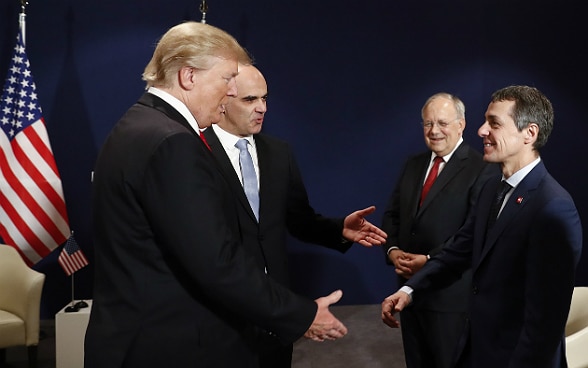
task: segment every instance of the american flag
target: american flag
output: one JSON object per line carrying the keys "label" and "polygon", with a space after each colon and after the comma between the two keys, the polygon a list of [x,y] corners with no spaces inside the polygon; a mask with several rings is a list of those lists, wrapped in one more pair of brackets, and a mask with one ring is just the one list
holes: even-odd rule
{"label": "american flag", "polygon": [[66,240],[70,232],[60,176],[55,163],[37,94],[23,40],[23,33],[24,24],[21,24],[0,102],[0,236],[4,242],[16,248],[30,265],[35,263],[46,256]]}
{"label": "american flag", "polygon": [[72,233],[68,239],[59,256],[58,261],[65,273],[69,276],[77,271],[82,268],[88,265],[88,261],[81,249],[79,247]]}

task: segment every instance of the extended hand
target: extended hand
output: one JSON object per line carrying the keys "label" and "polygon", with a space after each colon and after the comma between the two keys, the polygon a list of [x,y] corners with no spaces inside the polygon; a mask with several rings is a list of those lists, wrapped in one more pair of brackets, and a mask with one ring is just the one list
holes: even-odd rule
{"label": "extended hand", "polygon": [[339,301],[342,296],[342,290],[337,290],[327,296],[319,298],[315,300],[318,306],[317,313],[311,326],[304,335],[304,337],[316,341],[335,340],[344,336],[347,334],[347,329],[328,309],[330,305]]}
{"label": "extended hand", "polygon": [[384,243],[387,237],[386,233],[366,220],[365,217],[375,211],[375,206],[369,206],[371,207],[356,211],[347,216],[344,221],[343,237],[351,241],[356,242],[364,246],[369,247],[376,245],[380,245]]}

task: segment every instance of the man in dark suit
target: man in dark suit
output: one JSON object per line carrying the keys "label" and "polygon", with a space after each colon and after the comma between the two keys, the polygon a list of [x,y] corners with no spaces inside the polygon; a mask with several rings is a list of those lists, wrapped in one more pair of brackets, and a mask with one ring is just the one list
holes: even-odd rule
{"label": "man in dark suit", "polygon": [[[287,143],[265,134],[260,133],[267,108],[266,102],[268,93],[266,81],[261,72],[254,66],[240,64],[237,79],[238,95],[227,104],[225,112],[219,123],[204,131],[206,139],[233,191],[238,198],[239,222],[243,247],[256,257],[258,267],[285,286],[289,286],[289,278],[286,242],[288,233],[303,241],[314,243],[344,252],[356,241],[365,246],[380,245],[385,239],[385,234],[364,218],[375,210],[374,206],[352,213],[344,219],[327,218],[316,213],[310,205],[304,183],[292,152]],[[239,150],[235,145],[239,139],[247,139],[258,179],[259,214],[254,213],[241,183],[243,179],[239,162]],[[268,334],[260,334],[260,366],[264,368],[291,367],[292,344],[284,344]]]}
{"label": "man in dark suit", "polygon": [[[439,252],[463,224],[480,191],[481,184],[492,173],[499,173],[497,165],[491,171],[482,159],[482,155],[463,142],[463,132],[466,125],[464,104],[459,98],[447,93],[437,93],[427,99],[421,111],[424,139],[429,151],[410,157],[407,161],[391,197],[383,217],[382,229],[389,235],[383,248],[386,253],[386,262],[395,266],[401,285],[423,266],[429,257]],[[454,351],[467,317],[467,299],[471,284],[471,272],[466,272],[459,278],[440,289],[420,293],[411,306],[402,311],[402,337],[407,368],[450,368]],[[432,174],[437,177],[424,197],[426,179]],[[436,157],[443,158],[437,169],[433,163]]]}
{"label": "man in dark suit", "polygon": [[[485,122],[477,132],[484,141],[484,161],[500,163],[503,175],[489,179],[484,186],[474,209],[452,242],[435,256],[398,291],[382,302],[382,320],[392,328],[399,325],[393,314],[402,310],[425,289],[433,287],[470,267],[472,271],[468,322],[456,352],[456,366],[478,368],[512,367],[521,368],[554,368],[567,367],[564,332],[574,284],[575,272],[582,248],[582,228],[574,202],[568,193],[548,172],[539,155],[553,128],[553,109],[549,100],[536,88],[524,86],[510,86],[494,92],[485,115]],[[505,194],[501,203],[496,194],[498,188],[505,188]]]}
{"label": "man in dark suit", "polygon": [[259,270],[252,257],[246,255],[235,236],[239,231],[234,199],[212,156],[198,135],[200,129],[218,121],[228,99],[236,94],[235,78],[239,62],[248,63],[250,58],[234,38],[217,28],[201,23],[187,22],[171,28],[161,39],[143,75],[149,89],[124,115],[110,133],[97,159],[93,183],[93,207],[95,246],[95,283],[92,309],[85,341],[85,367],[95,368],[138,367],[258,367],[255,325],[290,343],[303,336],[319,341],[338,338],[346,335],[346,328],[327,309],[342,296],[340,291],[314,301],[295,295]]}

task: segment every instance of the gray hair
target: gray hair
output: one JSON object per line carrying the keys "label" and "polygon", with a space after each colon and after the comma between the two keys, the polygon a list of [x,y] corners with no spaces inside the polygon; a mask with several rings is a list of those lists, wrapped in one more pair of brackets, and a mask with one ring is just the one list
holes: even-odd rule
{"label": "gray hair", "polygon": [[539,128],[537,139],[534,144],[534,149],[538,150],[545,145],[553,129],[554,121],[554,111],[551,102],[536,88],[527,86],[513,85],[501,89],[494,92],[491,97],[491,102],[505,101],[514,101],[515,103],[510,113],[518,130],[521,131],[532,123],[535,123]]}

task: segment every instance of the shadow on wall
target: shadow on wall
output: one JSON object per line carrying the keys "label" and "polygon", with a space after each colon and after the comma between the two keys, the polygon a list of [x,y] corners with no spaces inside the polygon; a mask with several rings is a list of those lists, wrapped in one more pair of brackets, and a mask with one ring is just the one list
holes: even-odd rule
{"label": "shadow on wall", "polygon": [[70,7],[66,17],[69,30],[67,34],[67,51],[57,89],[51,116],[47,119],[48,131],[55,158],[60,171],[69,219],[70,228],[75,234],[77,242],[89,261],[89,265],[74,274],[74,280],[66,275],[56,261],[63,247],[56,248],[51,254],[36,265],[35,269],[46,274],[46,281],[44,286],[41,311],[43,318],[51,318],[65,305],[72,300],[72,287],[75,287],[75,299],[90,299],[92,294],[93,257],[91,245],[91,172],[97,155],[87,110],[82,94],[81,81],[77,71],[73,50],[73,32],[71,31],[74,20],[73,11]]}

